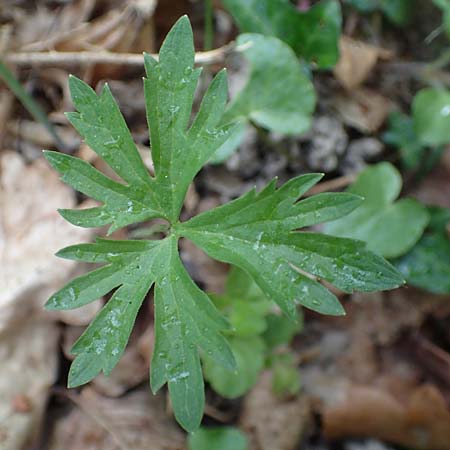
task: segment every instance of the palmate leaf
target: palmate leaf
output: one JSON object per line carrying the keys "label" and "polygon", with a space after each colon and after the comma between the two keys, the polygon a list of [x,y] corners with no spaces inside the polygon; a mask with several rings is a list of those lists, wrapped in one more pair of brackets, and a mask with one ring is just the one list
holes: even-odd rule
{"label": "palmate leaf", "polygon": [[300,233],[292,231],[341,217],[354,210],[361,202],[361,197],[344,193],[333,194],[325,193],[297,202],[300,196],[308,190],[320,179],[322,175],[310,174],[292,179],[280,188],[276,190],[275,180],[259,193],[251,191],[233,202],[203,213],[182,224],[177,225],[177,232],[195,243],[213,258],[238,266],[249,273],[267,296],[276,302],[290,318],[296,319],[296,303],[324,314],[339,315],[344,314],[344,310],[335,296],[312,277],[318,277],[328,281],[343,291],[388,289],[403,283],[397,271],[382,258],[368,251],[364,242],[331,237],[313,233]]}
{"label": "palmate leaf", "polygon": [[[46,157],[52,166],[62,174],[62,179],[77,190],[101,202],[101,206],[84,210],[60,210],[61,214],[77,226],[94,227],[111,224],[110,232],[123,226],[157,217],[176,223],[188,187],[195,175],[227,137],[232,127],[218,127],[227,99],[226,73],[222,71],[218,74],[207,91],[194,122],[188,129],[194,93],[200,71],[194,69],[194,53],[192,31],[188,20],[185,16],[175,26],[161,48],[159,64],[146,54],[145,61],[148,78],[145,82],[145,88],[155,176],[151,177],[144,165],[120,111],[107,85],[99,96],[87,85],[74,77],[70,78],[69,85],[77,112],[68,114],[68,118],[90,146],[122,179],[123,183],[112,180],[82,160],[56,152],[46,152]],[[193,430],[200,424],[204,401],[203,383],[198,348],[202,349],[209,357],[229,368],[235,367],[233,357],[220,331],[229,327],[205,294],[194,285],[179,259],[176,240],[173,236],[163,241],[99,241],[62,250],[58,256],[89,262],[104,263],[103,267],[76,279],[54,295],[47,303],[49,309],[68,309],[80,307],[118,288],[111,299],[72,349],[77,356],[69,374],[69,385],[76,386],[87,382],[103,370],[107,375],[119,360],[127,342],[139,308],[151,286],[155,284],[155,328],[156,338],[151,377],[154,392],[168,382],[176,417],[186,429]]]}
{"label": "palmate leaf", "polygon": [[61,214],[74,224],[86,227],[110,225],[110,230],[156,217],[166,219],[170,225],[168,235],[160,241],[117,241],[101,239],[91,244],[80,244],[61,250],[57,256],[102,266],[70,282],[50,298],[47,304],[48,309],[75,309],[113,291],[111,298],[72,348],[76,358],[69,372],[69,386],[77,386],[86,383],[101,371],[109,375],[124,351],[139,309],[150,289],[154,286],[155,306],[155,345],[151,367],[151,386],[155,392],[167,382],[176,418],[186,430],[193,431],[200,425],[204,404],[204,391],[200,360],[202,356],[232,371],[236,362],[222,333],[230,327],[207,296],[194,283],[184,268],[178,253],[178,238],[189,237],[211,255],[241,267],[250,274],[268,297],[276,301],[290,317],[295,318],[295,301],[323,313],[342,314],[343,310],[336,298],[310,276],[326,279],[345,291],[385,289],[400,285],[401,277],[387,262],[367,251],[362,242],[295,232],[299,228],[340,217],[354,209],[361,200],[352,194],[324,194],[298,202],[298,198],[320,179],[317,174],[298,177],[277,190],[274,181],[260,193],[252,192],[229,204],[205,213],[185,223],[179,223],[179,215],[186,191],[196,174],[233,131],[233,125],[221,126],[227,95],[225,72],[218,74],[207,91],[194,122],[189,126],[193,97],[199,73],[193,66],[194,54],[192,31],[187,16],[179,20],[163,43],[158,63],[146,54],[145,93],[155,175],[149,176],[116,103],[107,86],[99,96],[84,83],[73,76],[70,80],[70,89],[78,112],[69,114],[69,119],[96,153],[115,171],[121,181],[114,181],[84,161],[59,153],[47,152],[45,156],[66,182],[79,191],[101,202],[100,206],[84,210],[62,210]]}

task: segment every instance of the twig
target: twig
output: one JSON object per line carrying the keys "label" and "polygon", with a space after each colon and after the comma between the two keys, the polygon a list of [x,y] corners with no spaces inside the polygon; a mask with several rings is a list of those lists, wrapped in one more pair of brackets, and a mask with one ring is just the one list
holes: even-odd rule
{"label": "twig", "polygon": [[[142,54],[130,53],[116,53],[103,51],[97,52],[92,51],[68,52],[48,51],[50,52],[14,52],[6,54],[4,59],[9,63],[21,66],[33,65],[46,66],[57,66],[97,64],[124,65],[139,67],[143,66],[143,59]],[[210,51],[196,53],[195,58],[196,64],[205,65],[220,62],[230,53],[236,49],[236,45],[233,41],[228,44]],[[157,59],[158,55],[154,53],[153,57]]]}
{"label": "twig", "polygon": [[310,196],[321,193],[325,192],[330,191],[341,189],[353,183],[356,179],[357,175],[351,174],[352,175],[347,175],[333,179],[329,181],[323,182],[318,184],[307,192],[306,196]]}
{"label": "twig", "polygon": [[205,404],[205,415],[206,415],[222,423],[226,423],[231,421],[233,415],[232,414],[223,412],[219,410],[213,406],[208,404]]}
{"label": "twig", "polygon": [[450,86],[450,74],[444,70],[440,70],[440,67],[434,67],[433,63],[411,62],[389,62],[381,65],[381,69],[386,72],[392,73],[393,71],[402,77],[408,77],[423,81],[438,82],[445,85]]}

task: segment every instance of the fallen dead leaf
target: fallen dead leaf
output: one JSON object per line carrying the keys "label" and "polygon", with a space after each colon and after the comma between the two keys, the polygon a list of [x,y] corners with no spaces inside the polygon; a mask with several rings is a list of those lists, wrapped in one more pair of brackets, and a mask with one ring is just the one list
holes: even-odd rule
{"label": "fallen dead leaf", "polygon": [[450,149],[444,153],[442,158],[420,184],[415,186],[411,194],[416,198],[425,204],[441,206],[441,207],[450,208]]}
{"label": "fallen dead leaf", "polygon": [[382,293],[358,293],[353,295],[353,304],[350,312],[353,329],[359,334],[370,335],[375,344],[385,346],[392,345],[407,329],[418,330],[428,315],[450,313],[449,297],[442,295],[433,295],[410,287]]}
{"label": "fallen dead leaf", "polygon": [[190,241],[185,239],[183,239],[180,244],[182,258],[193,278],[203,284],[205,291],[222,294],[228,272],[228,265],[212,259]]}
{"label": "fallen dead leaf", "polygon": [[93,389],[85,388],[79,396],[70,396],[75,402],[78,407],[67,416],[56,423],[55,430],[48,450],[184,450],[184,435],[173,421],[166,416],[163,395],[153,396],[147,386],[142,389],[116,399],[106,398],[96,393]]}
{"label": "fallen dead leaf", "polygon": [[351,386],[346,393],[346,399],[339,404],[326,410],[323,415],[324,433],[328,439],[341,439],[351,437],[368,437],[377,438],[413,449],[446,450],[450,449],[450,411],[440,392],[433,386],[425,384],[414,389],[410,394],[409,400],[405,403],[401,402],[388,392],[375,386]]}
{"label": "fallen dead leaf", "polygon": [[391,59],[393,55],[390,51],[353,39],[347,36],[342,36],[339,43],[340,51],[340,57],[338,62],[334,69],[334,75],[347,90],[352,90],[359,86],[368,78],[379,59]]}
{"label": "fallen dead leaf", "polygon": [[[61,248],[77,242],[88,240],[92,234],[91,230],[74,227],[59,216],[56,210],[61,207],[72,207],[76,204],[73,191],[59,180],[57,173],[52,170],[42,158],[27,167],[18,153],[6,152],[0,155],[0,209],[1,213],[0,222],[0,284],[2,288],[0,292],[0,336],[10,328],[15,327],[31,315],[35,317],[45,314],[49,317],[56,317],[43,312],[43,304],[50,294],[62,285],[75,267],[74,262],[55,259],[54,253]],[[90,318],[99,308],[94,304],[90,304],[83,312],[90,311]]]}
{"label": "fallen dead leaf", "polygon": [[243,401],[241,416],[239,422],[241,428],[247,432],[250,437],[250,450],[293,450],[298,448],[298,444],[310,421],[311,410],[309,401],[302,393],[290,399],[283,399],[276,396],[272,390],[271,372],[264,372],[258,383],[246,396]]}
{"label": "fallen dead leaf", "polygon": [[0,337],[0,359],[1,363],[0,378],[0,450],[23,450],[38,434],[47,400],[49,387],[56,381],[58,356],[57,349],[57,343],[59,334],[57,326],[41,318],[32,318],[22,322],[16,327]]}
{"label": "fallen dead leaf", "polygon": [[353,127],[363,133],[374,133],[383,125],[392,108],[392,103],[389,99],[374,91],[361,87],[345,94],[338,94],[332,99],[332,103],[337,112],[346,125]]}

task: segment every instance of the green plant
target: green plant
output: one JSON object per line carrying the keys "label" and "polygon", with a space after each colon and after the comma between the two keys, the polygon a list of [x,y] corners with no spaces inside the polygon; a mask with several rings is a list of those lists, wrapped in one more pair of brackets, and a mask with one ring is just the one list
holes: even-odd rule
{"label": "green plant", "polygon": [[228,106],[222,119],[224,123],[239,121],[241,125],[237,127],[235,136],[218,149],[211,162],[221,162],[229,157],[232,152],[238,147],[244,135],[246,124],[250,122],[269,130],[288,135],[299,135],[309,129],[316,102],[316,97],[313,84],[305,74],[303,69],[292,49],[282,41],[274,37],[257,34],[241,34],[237,40],[238,48],[243,48],[242,53],[245,59],[250,63],[250,73],[246,85],[235,97]]}
{"label": "green plant", "polygon": [[248,441],[245,435],[239,430],[233,427],[222,427],[220,428],[201,428],[197,431],[188,437],[188,450],[248,450]]}
{"label": "green plant", "polygon": [[449,36],[450,38],[450,1],[448,0],[433,0],[433,3],[442,10],[443,14],[443,22],[442,26],[448,37]]}
{"label": "green plant", "polygon": [[433,146],[429,146],[421,140],[417,134],[415,127],[415,118],[399,112],[393,112],[389,118],[388,128],[383,136],[383,140],[389,145],[397,149],[400,157],[403,168],[416,171],[417,175],[423,175],[433,168],[441,156],[444,149],[444,145]]}
{"label": "green plant", "polygon": [[322,0],[305,12],[300,11],[287,0],[224,0],[224,5],[233,17],[243,34],[237,37],[238,47],[248,61],[251,69],[248,81],[244,89],[234,98],[224,116],[226,120],[237,119],[241,120],[241,125],[230,140],[216,152],[211,162],[216,163],[225,161],[240,145],[248,122],[274,132],[287,135],[300,135],[309,129],[311,124],[316,102],[316,95],[311,79],[311,67],[322,69],[331,68],[336,64],[339,55],[338,44],[341,31],[341,9],[337,0]]}
{"label": "green plant", "polygon": [[419,91],[414,98],[412,106],[412,116],[396,112],[391,114],[389,121],[389,127],[384,136],[385,142],[399,149],[402,162],[406,169],[418,169],[423,173],[432,168],[439,159],[446,144],[450,142],[450,92],[443,88],[426,88]]}
{"label": "green plant", "polygon": [[223,3],[235,20],[242,32],[249,33],[259,33],[269,36],[274,36],[284,41],[294,50],[296,54],[307,62],[316,65],[320,68],[329,68],[335,65],[339,57],[338,43],[341,30],[342,20],[339,2],[335,0],[323,0],[304,12],[298,10],[287,0],[224,0]]}
{"label": "green plant", "polygon": [[154,218],[162,218],[168,222],[166,238],[159,240],[134,240],[122,241],[99,239],[94,243],[71,246],[57,253],[62,258],[104,264],[99,268],[70,282],[50,298],[47,309],[70,309],[80,307],[116,289],[113,295],[71,350],[76,356],[69,373],[69,386],[77,386],[87,382],[101,371],[108,375],[123,353],[139,308],[150,289],[154,284],[155,320],[155,343],[151,366],[151,387],[155,393],[167,382],[176,418],[186,430],[193,431],[200,425],[204,404],[204,390],[200,356],[209,358],[229,369],[235,368],[233,355],[223,334],[230,326],[210,300],[193,282],[183,265],[178,252],[178,240],[183,237],[191,240],[213,258],[238,266],[250,275],[269,299],[275,301],[287,316],[296,321],[296,304],[325,314],[342,315],[344,310],[338,299],[319,282],[318,278],[326,280],[345,292],[389,289],[404,283],[400,273],[381,257],[367,250],[363,242],[296,230],[341,217],[355,209],[362,202],[360,197],[350,193],[324,193],[298,201],[303,194],[321,179],[321,174],[302,175],[277,188],[275,179],[259,192],[253,190],[234,201],[201,214],[185,222],[178,220],[188,186],[201,168],[233,132],[234,125],[220,125],[227,98],[226,74],[222,71],[216,76],[205,95],[194,121],[189,125],[193,100],[200,70],[194,68],[194,52],[192,31],[187,17],[183,17],[175,25],[162,45],[158,61],[145,54],[146,75],[144,85],[155,175],[151,177],[142,161],[123,118],[107,86],[99,96],[86,84],[74,77],[69,80],[73,101],[78,112],[68,114],[68,118],[90,146],[121,178],[122,182],[113,181],[84,161],[61,153],[46,151],[46,157],[52,166],[62,174],[62,179],[77,190],[101,202],[101,206],[80,210],[60,210],[62,216],[75,225],[86,227],[110,226],[110,232],[122,227]]}
{"label": "green plant", "polygon": [[[294,335],[300,328],[299,323],[293,322],[286,317],[273,311],[273,306],[249,275],[237,267],[233,267],[230,271],[226,283],[224,295],[210,295],[214,303],[219,310],[227,319],[231,326],[231,331],[225,332],[236,362],[236,367],[234,371],[225,369],[213,360],[206,357],[204,367],[204,376],[218,393],[227,398],[235,398],[245,394],[257,382],[260,372],[267,366],[274,366],[280,379],[288,369],[286,359],[277,353],[281,348],[286,347]],[[283,387],[276,392],[281,394],[285,391],[292,391],[291,386]],[[298,373],[294,367],[296,374],[298,380]]]}
{"label": "green plant", "polygon": [[53,137],[55,144],[62,149],[64,145],[56,129],[40,106],[29,93],[25,90],[20,81],[16,79],[13,72],[0,60],[0,77],[19,100],[35,120],[43,124],[49,133]]}
{"label": "green plant", "polygon": [[346,0],[347,3],[362,12],[367,13],[377,11],[381,11],[394,25],[403,26],[407,24],[411,16],[414,0]]}
{"label": "green plant", "polygon": [[400,174],[394,166],[387,162],[383,162],[368,168],[361,173],[353,185],[347,191],[361,196],[365,199],[359,208],[345,217],[327,224],[325,228],[327,233],[337,236],[360,239],[366,242],[371,250],[388,258],[393,258],[401,256],[413,247],[422,235],[429,221],[429,215],[425,207],[415,199],[402,199],[395,201],[400,193],[402,185],[402,179]]}
{"label": "green plant", "polygon": [[430,222],[425,233],[413,248],[407,253],[393,262],[404,275],[410,285],[419,287],[433,293],[440,294],[446,294],[450,293],[450,241],[447,228],[450,221],[450,210],[438,207],[428,207],[431,218]]}

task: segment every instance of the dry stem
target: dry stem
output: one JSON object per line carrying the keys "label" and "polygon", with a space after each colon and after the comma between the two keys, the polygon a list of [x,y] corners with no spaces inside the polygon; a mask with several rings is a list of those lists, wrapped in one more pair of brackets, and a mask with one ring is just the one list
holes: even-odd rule
{"label": "dry stem", "polygon": [[[142,54],[130,53],[116,53],[104,51],[94,52],[95,51],[66,52],[51,51],[47,52],[12,52],[5,55],[4,58],[8,63],[23,66],[31,65],[36,66],[60,66],[81,65],[98,64],[125,65],[138,67],[142,67],[144,62]],[[231,43],[213,50],[204,52],[197,52],[195,55],[195,63],[202,65],[213,64],[222,61],[231,52],[236,49],[235,42]],[[154,53],[153,57],[158,60],[158,55]]]}

